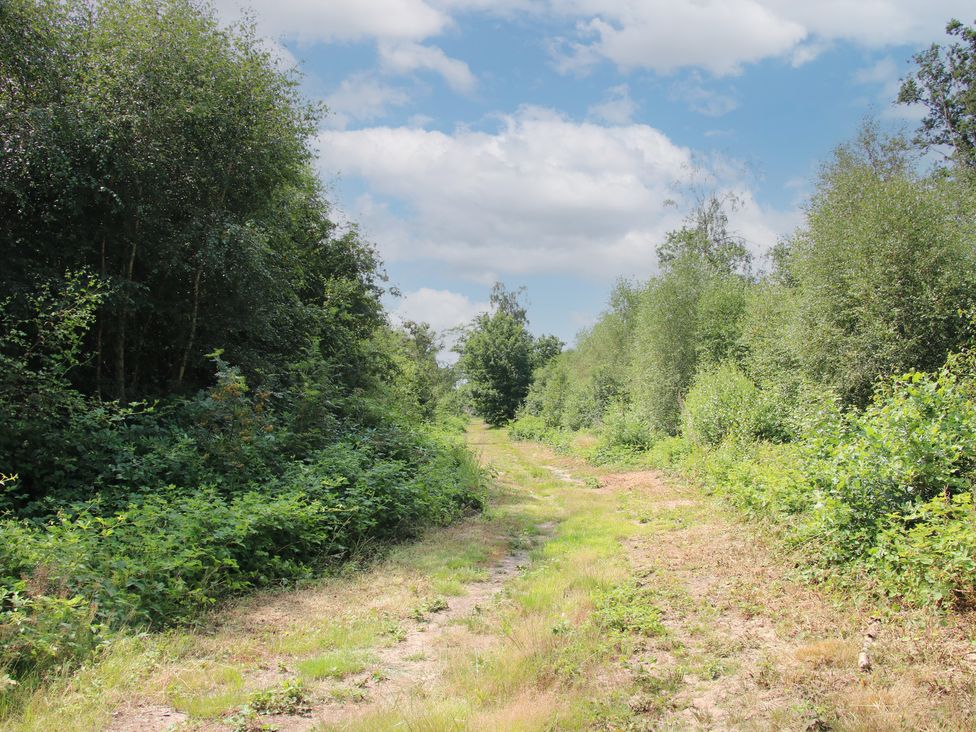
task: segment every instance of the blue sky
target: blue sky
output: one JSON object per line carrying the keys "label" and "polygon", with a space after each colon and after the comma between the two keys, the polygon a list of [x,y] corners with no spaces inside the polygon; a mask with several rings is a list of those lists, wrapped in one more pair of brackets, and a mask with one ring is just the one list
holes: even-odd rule
{"label": "blue sky", "polygon": [[[732,193],[741,201],[732,223],[758,255],[802,223],[802,206],[822,162],[872,114],[889,127],[914,129],[920,112],[890,104],[916,50],[944,38],[944,25],[952,16],[971,23],[972,0],[409,0],[257,0],[248,6],[284,63],[299,62],[307,96],[325,101],[331,111],[318,137],[319,168],[343,219],[354,222],[377,247],[402,298],[387,302],[395,317],[426,320],[441,330],[466,321],[484,307],[492,281],[527,287],[532,330],[555,333],[568,342],[602,310],[617,277],[644,279],[655,272],[654,248],[668,230],[678,226],[698,194]],[[229,21],[241,11],[239,0],[217,0],[218,12]]]}

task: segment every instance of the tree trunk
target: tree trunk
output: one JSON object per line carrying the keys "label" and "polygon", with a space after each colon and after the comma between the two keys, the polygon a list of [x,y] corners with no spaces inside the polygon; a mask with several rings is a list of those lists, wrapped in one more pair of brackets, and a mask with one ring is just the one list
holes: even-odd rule
{"label": "tree trunk", "polygon": [[193,306],[191,320],[190,330],[187,344],[183,354],[177,380],[177,385],[181,386],[183,381],[189,358],[194,344],[197,327],[199,308],[201,278],[202,276],[202,265],[198,265],[195,274],[193,292]]}
{"label": "tree trunk", "polygon": [[[126,398],[125,355],[126,345],[126,331],[128,315],[128,299],[130,295],[131,287],[127,287],[120,312],[119,331],[116,346],[116,396],[118,400],[124,402]],[[137,244],[133,242],[127,267],[123,273],[129,286],[133,282],[134,266],[137,250]]]}

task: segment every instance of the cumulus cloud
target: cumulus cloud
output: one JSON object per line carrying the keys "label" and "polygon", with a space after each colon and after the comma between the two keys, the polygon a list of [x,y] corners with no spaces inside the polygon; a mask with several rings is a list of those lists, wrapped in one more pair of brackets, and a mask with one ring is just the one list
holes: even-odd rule
{"label": "cumulus cloud", "polygon": [[608,123],[620,125],[630,124],[633,120],[633,116],[637,109],[637,105],[630,97],[628,84],[622,84],[610,88],[603,101],[588,108],[589,116]]}
{"label": "cumulus cloud", "polygon": [[404,293],[391,314],[396,321],[401,323],[408,320],[428,323],[435,331],[442,332],[470,322],[479,314],[489,311],[489,302],[475,302],[465,295],[451,291],[423,287],[419,289]]}
{"label": "cumulus cloud", "polygon": [[423,0],[253,0],[215,0],[216,9],[227,19],[237,19],[245,11],[253,9],[262,34],[308,42],[350,41],[375,38],[420,40],[439,34],[451,23],[450,16]]}
{"label": "cumulus cloud", "polygon": [[325,102],[330,113],[326,121],[328,126],[339,129],[345,129],[350,122],[371,122],[385,116],[391,108],[407,104],[411,97],[402,89],[388,85],[369,74],[360,73],[343,80],[338,88],[325,98]]}
{"label": "cumulus cloud", "polygon": [[946,20],[951,17],[969,18],[972,12],[972,0],[932,0],[924,4],[913,0],[820,0],[811,3],[798,0],[561,0],[550,0],[551,12],[576,21],[576,37],[562,38],[551,44],[556,69],[565,72],[577,72],[605,59],[623,69],[646,68],[667,74],[684,67],[704,69],[718,76],[739,73],[744,65],[773,57],[788,58],[795,67],[810,61],[839,39],[875,49],[894,44],[930,42],[942,36]]}
{"label": "cumulus cloud", "polygon": [[567,36],[546,38],[556,68],[563,73],[582,73],[604,60],[624,70],[648,69],[667,74],[683,68],[701,69],[717,76],[737,74],[748,64],[777,56],[797,66],[807,63],[839,40],[874,48],[907,43],[923,43],[942,38],[945,22],[949,17],[971,18],[973,0],[818,0],[814,2],[791,0],[253,0],[215,0],[219,12],[227,20],[239,18],[243,8],[253,8],[262,35],[308,43],[376,40],[385,68],[403,73],[426,69],[442,75],[453,88],[469,94],[476,80],[463,60],[450,58],[430,40],[458,26],[458,20],[475,12],[508,18],[526,15],[575,27]]}
{"label": "cumulus cloud", "polygon": [[757,0],[576,0],[552,6],[579,17],[578,31],[583,42],[570,45],[569,61],[564,57],[559,63],[590,62],[604,57],[624,69],[647,68],[666,73],[685,67],[700,67],[718,75],[738,73],[743,64],[786,53],[803,40],[807,32],[802,25],[770,10]]}
{"label": "cumulus cloud", "polygon": [[384,69],[391,72],[403,74],[419,70],[431,71],[442,76],[449,86],[459,92],[468,93],[472,92],[476,85],[476,79],[466,63],[448,56],[439,48],[411,42],[384,42],[379,45],[380,62]]}
{"label": "cumulus cloud", "polygon": [[[691,179],[695,166],[692,151],[675,144],[662,133],[644,124],[612,125],[573,121],[547,109],[528,107],[502,118],[500,129],[493,132],[459,129],[450,134],[423,129],[379,127],[352,131],[326,131],[319,137],[323,169],[343,171],[343,175],[364,180],[374,194],[354,212],[388,261],[435,259],[472,278],[483,279],[485,273],[520,274],[560,272],[610,279],[623,272],[648,273],[654,269],[656,244],[683,220],[683,210],[666,202],[682,198],[679,189]],[[758,246],[769,246],[780,232],[775,225],[759,226],[769,215],[755,204],[743,218]],[[715,187],[733,184],[716,177],[727,173],[716,165],[712,171],[696,172],[697,179]]]}
{"label": "cumulus cloud", "polygon": [[457,333],[451,330],[470,322],[479,314],[488,312],[490,306],[488,302],[476,302],[463,294],[451,291],[423,287],[417,290],[406,292],[391,311],[391,319],[396,324],[409,320],[427,323],[443,337],[443,347],[439,354],[439,359],[443,362],[454,362],[458,357],[449,350],[457,340]]}

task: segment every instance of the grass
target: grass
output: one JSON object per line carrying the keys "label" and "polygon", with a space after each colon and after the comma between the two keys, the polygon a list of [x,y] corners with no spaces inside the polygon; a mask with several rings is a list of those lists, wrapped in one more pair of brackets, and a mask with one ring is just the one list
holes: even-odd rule
{"label": "grass", "polygon": [[166,700],[176,710],[187,714],[193,718],[208,719],[220,717],[228,709],[243,703],[248,695],[241,670],[235,666],[205,662],[196,666],[181,670],[166,688]]}
{"label": "grass", "polygon": [[[517,497],[497,509],[497,514],[527,527],[525,533],[513,535],[513,550],[530,548],[530,568],[510,583],[503,597],[479,622],[460,625],[433,648],[444,661],[442,675],[434,696],[420,685],[388,706],[379,705],[355,720],[323,729],[360,730],[425,730],[486,729],[510,730],[589,729],[610,711],[619,718],[631,715],[622,700],[631,689],[627,676],[618,672],[616,659],[627,654],[638,635],[663,633],[649,594],[629,589],[631,573],[623,543],[645,529],[630,519],[620,496],[571,485],[538,466],[540,460],[509,443],[501,431],[479,430],[472,437],[484,446],[494,466]],[[555,526],[542,545],[530,541],[540,525]],[[626,598],[626,608],[610,609],[613,597]],[[608,622],[620,624],[620,631],[608,632]]]}
{"label": "grass", "polygon": [[[103,729],[119,704],[161,700],[191,716],[191,727],[251,710],[262,697],[292,699],[297,705],[341,704],[345,716],[320,730],[629,730],[701,727],[805,729],[818,724],[841,730],[976,729],[976,682],[959,661],[976,650],[971,623],[946,629],[919,613],[889,618],[875,650],[875,672],[859,674],[855,662],[867,608],[796,582],[762,537],[745,529],[732,512],[686,483],[658,481],[653,474],[611,474],[529,443],[511,444],[503,431],[474,428],[470,440],[494,466],[500,479],[490,511],[391,550],[382,560],[294,592],[258,596],[221,610],[213,626],[193,631],[119,639],[93,665],[33,692],[22,716],[4,719],[0,730]],[[464,615],[453,616],[475,582],[493,577],[492,567],[514,551],[519,565],[492,600],[469,602]],[[539,465],[558,465],[579,481],[572,484]],[[359,685],[356,676],[373,670],[373,682]],[[390,657],[397,672],[382,678]],[[423,670],[411,677],[411,663]]]}
{"label": "grass", "polygon": [[361,652],[346,650],[339,650],[302,660],[296,665],[299,675],[303,678],[313,680],[319,680],[327,678],[342,679],[354,674],[362,673],[375,660],[368,654]]}

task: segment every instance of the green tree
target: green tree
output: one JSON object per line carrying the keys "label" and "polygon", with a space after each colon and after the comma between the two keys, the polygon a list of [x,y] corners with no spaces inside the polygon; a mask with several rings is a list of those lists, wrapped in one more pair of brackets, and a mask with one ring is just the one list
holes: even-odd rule
{"label": "green tree", "polygon": [[897,101],[904,104],[922,104],[927,110],[914,141],[925,149],[944,146],[950,148],[955,161],[971,170],[976,168],[976,28],[965,26],[957,20],[950,20],[945,33],[960,40],[944,47],[935,44],[913,57],[917,67],[902,83]]}
{"label": "green tree", "polygon": [[0,297],[12,297],[9,307],[27,313],[27,295],[69,271],[92,270],[109,288],[86,342],[94,357],[71,376],[83,390],[124,400],[194,392],[214,378],[206,355],[218,347],[255,382],[260,374],[279,370],[305,349],[313,335],[334,367],[334,377],[352,386],[369,374],[360,345],[380,320],[375,256],[354,231],[334,226],[312,166],[310,141],[319,111],[299,97],[297,76],[279,70],[249,25],[223,30],[209,7],[192,0],[106,0],[95,7],[84,0],[9,0],[0,6],[0,208],[17,214],[0,217]]}
{"label": "green tree", "polygon": [[806,224],[793,241],[788,265],[796,285],[795,326],[788,329],[794,339],[791,345],[809,379],[830,386],[849,403],[866,404],[876,377],[914,369],[934,370],[965,341],[967,323],[958,311],[972,307],[976,293],[976,253],[974,249],[976,201],[971,187],[940,175],[924,176],[915,171],[903,145],[881,138],[869,127],[856,143],[839,148],[833,161],[824,168],[808,211]]}
{"label": "green tree", "polygon": [[467,389],[476,412],[492,425],[500,425],[512,419],[527,396],[537,358],[534,340],[527,328],[526,310],[522,300],[525,288],[511,292],[497,282],[491,293],[493,312],[478,316],[468,331],[463,335],[455,349],[460,355],[458,369],[465,380]]}
{"label": "green tree", "polygon": [[650,281],[639,298],[628,382],[630,393],[640,415],[655,429],[673,433],[679,428],[682,399],[702,361],[716,363],[734,355],[739,334],[751,257],[742,238],[729,231],[727,208],[737,205],[734,199],[711,196],[700,203],[681,229],[671,232],[658,250],[662,273]]}

